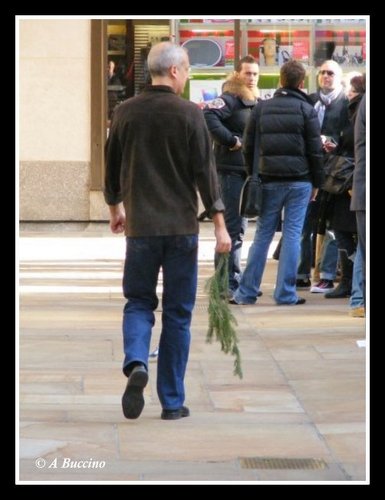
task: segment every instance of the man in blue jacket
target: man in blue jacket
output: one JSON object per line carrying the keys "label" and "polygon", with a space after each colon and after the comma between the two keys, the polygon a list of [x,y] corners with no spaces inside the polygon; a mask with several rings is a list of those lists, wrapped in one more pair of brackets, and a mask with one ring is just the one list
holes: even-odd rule
{"label": "man in blue jacket", "polygon": [[[242,187],[247,175],[244,160],[241,149],[243,133],[251,111],[255,105],[259,94],[257,85],[259,77],[259,67],[253,56],[246,56],[240,60],[234,72],[223,85],[223,92],[221,96],[208,103],[204,111],[204,116],[213,140],[216,163],[221,189],[222,198],[225,205],[225,222],[232,241],[232,247],[229,258],[229,296],[231,297],[238,287],[241,277],[241,255],[242,245],[247,226],[247,220],[239,215],[240,196]],[[215,264],[219,256],[216,254]]]}

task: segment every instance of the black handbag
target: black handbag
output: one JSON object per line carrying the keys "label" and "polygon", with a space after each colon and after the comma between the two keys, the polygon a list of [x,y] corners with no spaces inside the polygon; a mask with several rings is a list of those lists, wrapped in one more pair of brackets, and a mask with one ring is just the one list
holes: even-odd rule
{"label": "black handbag", "polygon": [[325,191],[332,194],[342,194],[352,188],[354,166],[354,159],[346,156],[336,155],[330,154],[325,163],[325,182],[322,188]]}
{"label": "black handbag", "polygon": [[248,218],[252,218],[260,215],[262,207],[262,183],[259,177],[253,174],[246,179],[242,188],[240,199],[240,216]]}

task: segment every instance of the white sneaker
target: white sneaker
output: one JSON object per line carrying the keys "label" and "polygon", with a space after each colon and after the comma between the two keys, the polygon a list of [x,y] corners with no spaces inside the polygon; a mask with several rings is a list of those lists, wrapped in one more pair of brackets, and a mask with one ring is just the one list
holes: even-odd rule
{"label": "white sneaker", "polygon": [[334,289],[334,285],[332,280],[321,279],[318,283],[314,285],[310,288],[310,292],[313,293],[325,293],[330,291]]}

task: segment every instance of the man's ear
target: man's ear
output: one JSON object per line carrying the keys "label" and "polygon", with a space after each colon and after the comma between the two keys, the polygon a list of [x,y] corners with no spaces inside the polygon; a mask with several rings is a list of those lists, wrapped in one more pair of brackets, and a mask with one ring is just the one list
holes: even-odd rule
{"label": "man's ear", "polygon": [[176,65],[172,65],[170,68],[170,75],[174,78],[178,77],[177,76],[177,72],[178,70]]}

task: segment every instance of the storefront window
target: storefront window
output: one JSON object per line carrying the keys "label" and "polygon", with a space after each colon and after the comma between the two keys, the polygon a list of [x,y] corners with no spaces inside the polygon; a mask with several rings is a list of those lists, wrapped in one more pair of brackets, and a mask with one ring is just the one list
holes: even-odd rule
{"label": "storefront window", "polygon": [[365,20],[346,20],[345,22],[336,20],[320,20],[316,23],[315,32],[315,42],[314,63],[317,67],[326,59],[333,59],[344,68],[360,70],[365,69],[366,59],[366,39]]}
{"label": "storefront window", "polygon": [[[93,100],[102,104],[93,112],[92,143],[93,170],[98,173],[92,175],[92,186],[100,186],[103,175],[102,145],[107,137],[110,120],[116,106],[125,99],[140,93],[150,80],[146,59],[151,46],[163,40],[173,40],[188,49],[191,66],[191,74],[183,96],[200,105],[220,95],[224,81],[239,59],[249,54],[256,58],[260,67],[259,87],[262,99],[270,98],[279,85],[279,71],[282,64],[291,58],[302,61],[306,69],[305,92],[315,92],[317,84],[317,68],[325,59],[333,59],[341,65],[345,74],[354,71],[366,72],[366,19],[275,19],[123,19],[102,21],[103,29],[98,28],[101,21],[93,21],[94,30],[93,61],[103,61],[104,71],[102,84],[94,85]],[[98,39],[105,48],[101,55]]]}
{"label": "storefront window", "polygon": [[271,97],[279,84],[279,67],[290,59],[301,60],[307,71],[304,90],[308,92],[316,91],[316,69],[325,59],[334,59],[342,66],[345,73],[354,70],[365,71],[366,57],[366,19],[300,19],[241,19],[239,33],[235,29],[234,19],[186,19],[176,20],[177,41],[188,49],[191,61],[191,79],[184,96],[198,103],[210,99],[218,93],[225,78],[234,69],[235,53],[234,47],[238,43],[240,47],[239,58],[249,54],[256,58],[260,67],[259,85],[262,99]]}
{"label": "storefront window", "polygon": [[107,72],[108,120],[110,120],[115,107],[126,99],[140,93],[146,84],[150,82],[147,66],[147,55],[152,45],[161,41],[170,39],[170,20],[141,19],[127,20],[107,20]]}
{"label": "storefront window", "polygon": [[109,21],[107,25],[107,51],[108,59],[107,72],[108,120],[110,120],[115,107],[127,97],[127,82],[128,76],[127,57],[129,50],[127,42],[127,28],[125,20],[117,20],[115,21]]}
{"label": "storefront window", "polygon": [[184,96],[198,104],[203,104],[221,94],[223,84],[227,74],[234,70],[236,36],[233,19],[183,19],[177,22],[177,42],[188,50],[191,68],[190,79],[185,88]]}

